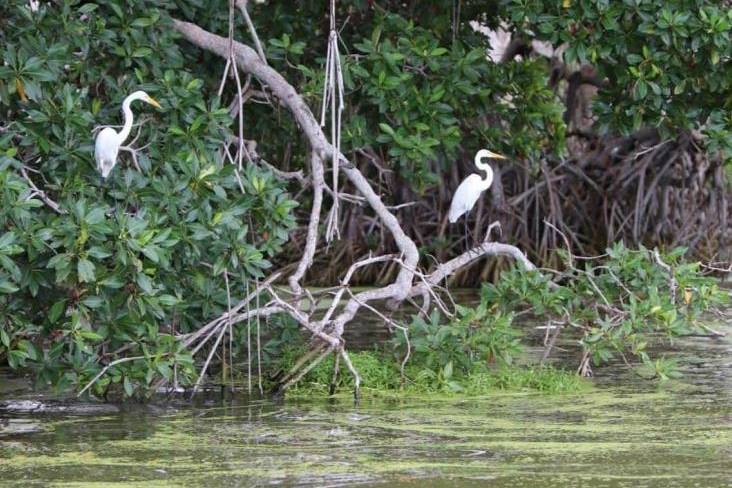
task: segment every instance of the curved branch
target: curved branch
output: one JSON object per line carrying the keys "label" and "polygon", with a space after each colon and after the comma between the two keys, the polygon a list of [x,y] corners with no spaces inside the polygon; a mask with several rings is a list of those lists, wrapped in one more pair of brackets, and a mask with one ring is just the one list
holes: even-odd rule
{"label": "curved branch", "polygon": [[414,286],[410,291],[409,296],[412,297],[422,295],[429,292],[430,287],[436,286],[442,281],[460,269],[483,257],[490,256],[502,256],[509,257],[520,263],[527,270],[533,270],[537,268],[526,256],[521,250],[512,245],[494,242],[485,242],[480,245],[444,263],[439,264],[433,272],[426,276],[424,281]]}
{"label": "curved branch", "polygon": [[534,264],[528,259],[524,253],[514,246],[508,244],[493,242],[484,242],[483,244],[467,251],[459,256],[437,266],[437,269],[427,276],[427,282],[432,285],[436,285],[459,269],[485,256],[503,256],[510,257],[519,262],[528,270],[536,269]]}
{"label": "curved branch", "polygon": [[313,189],[314,194],[310,219],[307,231],[306,244],[300,261],[296,270],[289,278],[289,285],[293,292],[299,296],[302,292],[302,288],[299,282],[305,274],[307,270],[312,264],[317,244],[320,218],[323,196],[323,190],[325,185],[324,178],[324,169],[322,161],[319,155],[312,151],[311,156],[311,165]]}

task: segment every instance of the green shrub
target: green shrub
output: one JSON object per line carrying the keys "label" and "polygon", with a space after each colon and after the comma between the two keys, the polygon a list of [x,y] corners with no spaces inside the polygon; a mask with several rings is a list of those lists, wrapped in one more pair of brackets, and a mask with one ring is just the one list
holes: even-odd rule
{"label": "green shrub", "polygon": [[[538,271],[525,271],[518,268],[503,274],[498,283],[484,285],[482,292],[483,300],[493,304],[503,313],[526,310],[543,319],[552,319],[562,324],[572,337],[577,337],[582,348],[589,353],[594,363],[598,365],[618,357],[627,360],[627,352],[647,366],[654,364],[654,360],[649,356],[648,347],[653,340],[669,339],[704,329],[702,318],[703,313],[726,302],[728,294],[719,288],[716,278],[701,274],[700,263],[686,263],[682,258],[686,250],[679,248],[660,256],[664,265],[659,264],[654,252],[647,249],[631,250],[618,243],[607,251],[607,256],[601,259],[585,260],[561,274],[558,286],[554,285],[549,274]],[[659,371],[666,369],[659,366],[652,369]]]}
{"label": "green shrub", "polygon": [[[415,315],[409,327],[409,339],[411,351],[409,361],[410,368],[418,367],[420,378],[433,377],[438,383],[451,384],[458,389],[456,378],[471,371],[478,364],[492,364],[496,362],[503,364],[511,364],[513,358],[520,350],[519,333],[512,325],[512,315],[494,314],[485,302],[474,308],[458,306],[457,317],[447,323],[442,323],[439,312],[435,311],[425,320]],[[401,334],[396,334],[392,343],[401,358],[407,351],[406,338]]]}

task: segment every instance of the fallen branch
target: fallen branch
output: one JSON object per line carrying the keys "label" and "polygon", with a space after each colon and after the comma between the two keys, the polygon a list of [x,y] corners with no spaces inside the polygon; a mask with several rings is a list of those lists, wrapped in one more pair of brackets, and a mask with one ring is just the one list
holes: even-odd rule
{"label": "fallen branch", "polygon": [[110,363],[106,366],[89,382],[86,385],[77,395],[78,398],[80,396],[88,389],[109,369],[115,365],[141,359],[145,359],[145,356],[135,356],[133,357],[125,357],[114,361]]}
{"label": "fallen branch", "polygon": [[530,261],[522,251],[514,246],[508,244],[492,242],[485,242],[480,245],[448,261],[437,266],[436,270],[427,276],[428,282],[433,285],[440,282],[458,270],[485,256],[501,256],[510,257],[521,264],[527,270],[532,270],[536,269],[535,265]]}

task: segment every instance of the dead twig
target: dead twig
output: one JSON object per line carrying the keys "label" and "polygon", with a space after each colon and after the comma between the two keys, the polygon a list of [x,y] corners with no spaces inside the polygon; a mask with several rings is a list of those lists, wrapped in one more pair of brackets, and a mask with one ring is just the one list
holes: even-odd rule
{"label": "dead twig", "polygon": [[22,166],[20,170],[23,177],[29,185],[33,191],[32,191],[27,198],[30,199],[37,196],[50,208],[55,212],[59,214],[66,214],[67,212],[59,206],[59,204],[51,199],[46,193],[46,192],[38,188],[29,176],[27,172],[26,167]]}

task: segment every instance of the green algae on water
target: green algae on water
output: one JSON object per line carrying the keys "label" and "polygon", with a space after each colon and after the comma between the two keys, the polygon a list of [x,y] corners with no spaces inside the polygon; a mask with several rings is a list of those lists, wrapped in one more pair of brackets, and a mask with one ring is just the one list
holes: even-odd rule
{"label": "green algae on water", "polygon": [[[378,352],[362,351],[349,354],[351,359],[361,378],[361,392],[363,396],[390,397],[412,397],[421,395],[454,397],[473,397],[492,394],[503,391],[534,391],[551,394],[565,394],[586,391],[591,388],[591,383],[570,372],[548,366],[505,366],[494,368],[480,366],[465,375],[452,377],[449,382],[441,382],[414,365],[407,366],[403,380],[399,366]],[[328,394],[333,370],[333,358],[327,358],[320,363],[299,382],[287,392],[289,398],[298,398],[310,396],[321,397]],[[351,395],[353,388],[353,380],[348,370],[341,372],[337,390],[338,395]]]}

